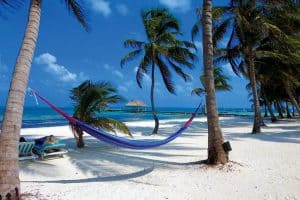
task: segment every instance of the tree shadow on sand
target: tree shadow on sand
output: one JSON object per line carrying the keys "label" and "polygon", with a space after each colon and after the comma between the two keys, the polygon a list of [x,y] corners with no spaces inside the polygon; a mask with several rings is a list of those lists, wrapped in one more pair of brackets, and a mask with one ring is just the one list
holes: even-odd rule
{"label": "tree shadow on sand", "polygon": [[[206,152],[206,148],[201,148],[193,147],[185,143],[173,143],[159,147],[159,148],[143,150],[136,150],[124,149],[113,146],[94,139],[90,137],[85,138],[86,147],[83,149],[77,149],[73,138],[63,140],[67,145],[69,149],[69,152],[65,159],[69,159],[69,163],[74,166],[79,174],[88,174],[89,178],[79,178],[63,179],[64,175],[57,177],[60,172],[61,165],[57,166],[46,161],[41,161],[21,163],[21,170],[27,174],[40,175],[47,177],[43,180],[25,180],[21,182],[44,183],[74,183],[97,182],[118,181],[136,178],[138,177],[147,175],[157,168],[160,168],[170,170],[179,166],[192,164],[195,162],[179,162],[188,156],[190,157],[188,159],[199,160],[200,156],[199,157],[188,155],[190,151]],[[48,180],[55,176],[57,180]]]}
{"label": "tree shadow on sand", "polygon": [[[298,120],[294,119],[288,120],[290,119],[285,119],[287,120],[281,120],[275,123],[266,122],[266,126],[262,127],[262,132],[258,134],[244,133],[246,134],[236,133],[226,133],[226,138],[230,140],[239,140],[245,138],[249,138],[254,139],[271,142],[286,143],[293,143],[300,144],[300,123],[298,118]],[[227,123],[226,128],[233,128],[238,125],[242,127],[242,125],[252,127],[252,121],[241,121],[243,122],[238,122],[233,125],[228,124]],[[224,127],[223,123],[221,127]],[[299,122],[299,123],[295,123],[295,122]]]}

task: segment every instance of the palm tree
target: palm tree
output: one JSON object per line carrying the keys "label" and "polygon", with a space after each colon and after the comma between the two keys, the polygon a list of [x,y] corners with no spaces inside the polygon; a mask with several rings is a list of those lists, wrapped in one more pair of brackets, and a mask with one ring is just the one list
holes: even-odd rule
{"label": "palm tree", "polygon": [[[233,88],[228,84],[229,77],[223,73],[223,71],[221,67],[214,67],[214,78],[215,90],[220,91],[229,91]],[[195,94],[199,96],[206,91],[205,90],[204,88],[196,88],[192,90],[192,94]],[[205,77],[203,73],[200,77],[200,81],[202,85],[205,85],[204,78]]]}
{"label": "palm tree", "polygon": [[219,23],[215,27],[217,33],[221,33],[219,38],[223,37],[226,30],[230,29],[230,36],[226,48],[217,50],[220,56],[218,60],[228,60],[235,72],[244,71],[244,74],[250,79],[255,111],[252,133],[258,133],[262,130],[260,128],[261,116],[259,100],[257,89],[258,88],[257,83],[255,69],[255,58],[265,56],[276,57],[280,57],[281,55],[271,49],[270,51],[261,51],[259,48],[264,39],[270,39],[274,40],[285,41],[286,37],[285,33],[281,29],[277,27],[275,21],[269,19],[270,13],[274,14],[281,9],[286,13],[291,7],[291,3],[288,1],[277,0],[269,1],[264,1],[248,0],[246,1],[230,0],[230,6],[225,8],[219,9],[221,18]]}
{"label": "palm tree", "polygon": [[212,0],[203,0],[203,16],[202,20],[203,32],[203,40],[204,74],[204,79],[206,94],[207,112],[208,134],[208,155],[207,164],[216,164],[220,163],[224,164],[228,162],[228,153],[224,151],[223,145],[223,141],[224,141],[221,129],[219,123],[218,113],[216,105],[215,94],[215,83],[213,61],[213,47],[212,24]]}
{"label": "palm tree", "polygon": [[[19,199],[20,191],[19,169],[18,158],[18,142],[22,119],[24,100],[29,74],[31,64],[34,53],[38,35],[41,11],[41,0],[31,0],[26,31],[16,62],[7,100],[2,126],[2,132],[0,136],[0,194],[3,198],[8,195],[12,199]],[[84,28],[88,28],[85,18],[85,15],[81,4],[76,0],[65,0],[68,9],[73,12],[78,21],[82,24]]]}
{"label": "palm tree", "polygon": [[152,134],[157,134],[159,126],[159,121],[156,112],[154,101],[155,75],[155,69],[159,70],[165,85],[167,89],[170,93],[175,94],[175,89],[171,80],[171,69],[186,81],[191,78],[182,70],[183,67],[192,68],[192,62],[195,58],[195,55],[189,50],[196,47],[191,43],[177,39],[177,36],[180,35],[180,30],[178,22],[175,18],[164,9],[149,9],[151,10],[142,12],[142,18],[147,37],[147,41],[140,41],[129,39],[124,42],[124,46],[133,48],[134,50],[126,55],[121,61],[121,67],[128,61],[142,55],[142,58],[137,68],[136,77],[137,83],[140,88],[142,88],[142,81],[144,76],[150,73],[151,81],[151,88],[150,95],[153,119],[155,120],[155,125]]}
{"label": "palm tree", "polygon": [[[90,81],[85,81],[78,86],[72,89],[70,98],[73,100],[74,106],[74,111],[73,116],[79,120],[95,126],[95,127],[99,127],[114,133],[116,129],[122,132],[131,136],[131,134],[129,130],[125,124],[119,121],[113,119],[100,116],[101,112],[106,109],[108,105],[113,104],[120,102],[123,98],[116,94],[116,90],[110,83],[106,82],[93,83]],[[83,135],[83,131],[82,131],[74,125],[70,124],[76,140],[78,148],[83,148],[84,146]]]}

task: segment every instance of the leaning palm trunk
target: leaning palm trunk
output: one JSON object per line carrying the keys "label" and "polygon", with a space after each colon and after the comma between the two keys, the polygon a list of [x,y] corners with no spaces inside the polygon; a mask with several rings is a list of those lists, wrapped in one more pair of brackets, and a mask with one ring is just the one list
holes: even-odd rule
{"label": "leaning palm trunk", "polygon": [[70,122],[70,126],[72,131],[77,144],[77,147],[80,148],[84,148],[85,144],[83,138],[83,131],[75,125],[71,123]]}
{"label": "leaning palm trunk", "polygon": [[293,103],[292,106],[292,115],[295,116],[295,111]]}
{"label": "leaning palm trunk", "polygon": [[265,103],[264,108],[265,112],[264,117],[268,117],[268,113],[267,106]]}
{"label": "leaning palm trunk", "polygon": [[151,102],[152,112],[153,118],[155,122],[155,126],[152,132],[152,134],[156,134],[158,133],[159,125],[159,120],[156,114],[156,112],[154,102],[154,92],[155,76],[155,66],[153,62],[152,66],[151,81],[151,95],[150,93]]}
{"label": "leaning palm trunk", "polygon": [[223,146],[223,137],[219,123],[218,112],[216,107],[215,94],[214,76],[213,71],[213,53],[212,30],[212,0],[204,0],[203,5],[203,43],[204,69],[205,83],[206,95],[207,111],[208,133],[208,155],[207,164],[217,164],[221,163],[223,164],[228,162],[228,154],[224,151]]}
{"label": "leaning palm trunk", "polygon": [[277,99],[276,102],[275,102],[278,113],[280,118],[284,118],[282,109],[281,105],[278,101]]}
{"label": "leaning palm trunk", "polygon": [[253,96],[254,105],[255,111],[253,127],[252,132],[253,134],[262,132],[261,131],[261,116],[260,107],[257,90],[256,79],[254,65],[254,57],[252,53],[252,50],[249,50],[249,54],[247,59],[248,70],[251,87]]}
{"label": "leaning palm trunk", "polygon": [[288,102],[286,100],[285,104],[286,102],[286,112],[287,118],[291,118],[292,117],[290,113],[289,107],[288,106]]}
{"label": "leaning palm trunk", "polygon": [[285,89],[288,95],[290,100],[294,106],[295,106],[298,113],[300,114],[300,107],[293,94],[290,88],[290,85],[288,81],[286,83],[285,81],[284,87],[285,85]]}
{"label": "leaning palm trunk", "polygon": [[265,97],[266,105],[271,117],[271,122],[276,122],[277,120],[276,116],[274,114],[271,104],[268,99],[268,98]]}
{"label": "leaning palm trunk", "polygon": [[40,0],[32,0],[31,3],[27,27],[21,48],[18,56],[10,86],[2,127],[2,132],[0,136],[0,195],[9,199],[19,199],[20,189],[19,171],[18,154],[18,147],[19,135],[22,122],[22,118],[24,102],[24,99],[28,81],[30,69],[38,35],[41,9]]}

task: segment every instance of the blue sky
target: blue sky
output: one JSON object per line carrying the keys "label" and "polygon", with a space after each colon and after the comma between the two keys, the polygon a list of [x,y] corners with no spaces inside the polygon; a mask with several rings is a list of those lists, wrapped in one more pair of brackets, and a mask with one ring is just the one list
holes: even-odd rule
{"label": "blue sky", "polygon": [[[29,83],[30,87],[37,90],[54,103],[60,106],[67,106],[71,105],[69,98],[70,90],[84,80],[89,79],[95,81],[110,81],[127,100],[140,99],[150,106],[150,79],[145,76],[142,90],[137,85],[135,79],[135,70],[138,60],[126,64],[124,68],[120,68],[120,59],[131,50],[123,48],[123,41],[129,39],[146,40],[140,16],[141,11],[148,8],[167,7],[179,20],[183,34],[183,39],[190,40],[190,30],[196,20],[195,9],[203,1],[183,0],[134,0],[115,1],[101,0],[86,0],[85,8],[88,12],[91,31],[87,32],[83,29],[73,16],[68,13],[62,1],[45,1],[43,3],[40,29],[38,41],[32,65]],[[5,105],[7,95],[12,72],[25,29],[29,5],[28,2],[15,12],[4,13],[6,19],[0,19],[1,34],[0,41],[0,107]],[[155,93],[156,105],[160,107],[195,107],[199,101],[199,97],[191,96],[191,89],[200,86],[199,75],[203,69],[202,50],[202,42],[200,37],[195,41],[199,49],[197,53],[198,60],[195,64],[195,69],[185,71],[192,76],[192,81],[186,83],[174,75],[172,79],[176,87],[176,95],[168,94],[162,82],[160,75],[158,73]],[[230,77],[233,90],[229,92],[217,92],[217,102],[219,107],[250,107],[248,99],[248,93],[245,89],[246,80],[241,79],[233,74],[228,64],[224,63],[224,70]],[[34,105],[34,99],[27,94],[25,102],[26,106]],[[225,1],[213,1],[214,5],[224,5]]]}

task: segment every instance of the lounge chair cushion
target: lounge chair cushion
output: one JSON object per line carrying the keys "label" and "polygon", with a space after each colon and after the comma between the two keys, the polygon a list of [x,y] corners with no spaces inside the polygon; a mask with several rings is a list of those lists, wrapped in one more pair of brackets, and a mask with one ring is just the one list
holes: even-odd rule
{"label": "lounge chair cushion", "polygon": [[20,142],[19,145],[19,160],[33,159],[37,158],[37,156],[33,154],[32,150],[35,145],[35,143],[33,142]]}

